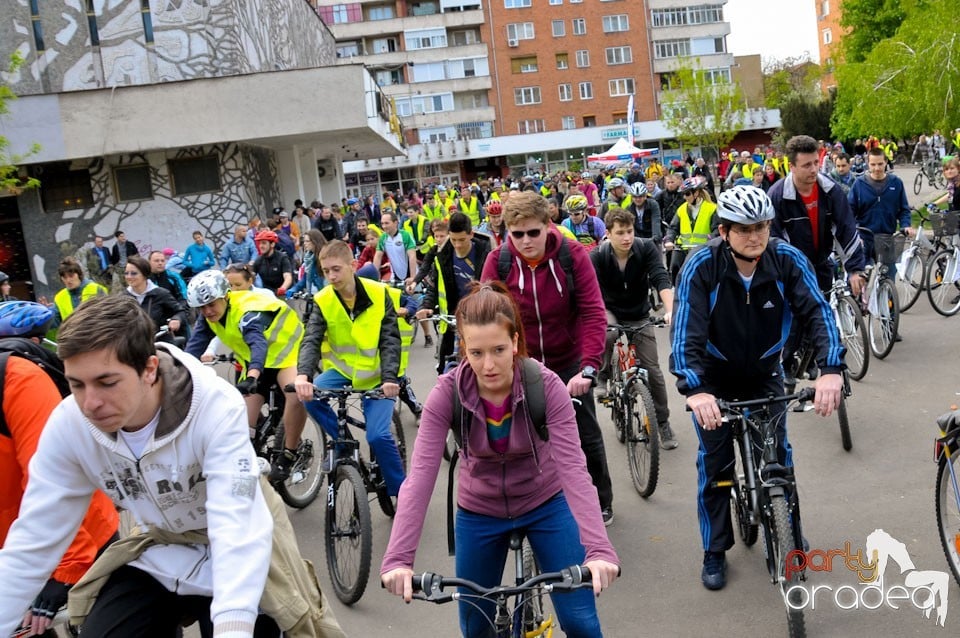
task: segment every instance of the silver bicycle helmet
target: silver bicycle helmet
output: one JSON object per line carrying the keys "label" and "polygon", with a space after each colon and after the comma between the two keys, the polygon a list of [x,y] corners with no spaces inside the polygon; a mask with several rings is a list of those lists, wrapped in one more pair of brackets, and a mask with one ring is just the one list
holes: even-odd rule
{"label": "silver bicycle helmet", "polygon": [[634,197],[640,197],[648,195],[648,190],[646,186],[643,182],[635,182],[631,187],[632,193]]}
{"label": "silver bicycle helmet", "polygon": [[225,297],[230,289],[229,283],[223,273],[217,270],[207,270],[198,274],[191,279],[187,289],[187,302],[190,307],[197,308],[208,304],[219,298]]}
{"label": "silver bicycle helmet", "polygon": [[754,186],[740,185],[731,188],[721,193],[718,199],[718,217],[725,222],[746,225],[752,225],[774,219],[775,213],[771,200],[763,190]]}
{"label": "silver bicycle helmet", "polygon": [[625,185],[624,180],[618,177],[613,177],[615,178],[611,178],[607,184],[607,189],[611,190],[618,187],[624,187]]}

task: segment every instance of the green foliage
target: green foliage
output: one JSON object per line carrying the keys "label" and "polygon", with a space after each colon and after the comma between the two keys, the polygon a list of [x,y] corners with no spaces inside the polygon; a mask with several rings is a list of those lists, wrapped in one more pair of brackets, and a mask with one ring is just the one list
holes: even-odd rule
{"label": "green foliage", "polygon": [[926,0],[910,10],[900,26],[893,35],[877,43],[862,62],[843,64],[835,70],[838,85],[837,104],[833,116],[833,132],[839,138],[857,137],[867,134],[890,137],[904,137],[938,128],[944,130],[955,128],[958,124],[956,92],[960,89],[960,14],[948,0]]}
{"label": "green foliage", "polygon": [[798,95],[791,95],[780,105],[781,125],[780,134],[785,141],[794,136],[803,134],[819,139],[831,139],[830,121],[833,110],[833,101],[829,99],[812,100]]}
{"label": "green foliage", "polygon": [[680,59],[680,66],[670,79],[670,90],[664,92],[662,104],[664,121],[684,146],[698,146],[702,149],[717,149],[728,145],[743,126],[743,97],[739,86],[735,84],[712,84],[704,74],[698,58],[694,59]]}
{"label": "green foliage", "polygon": [[[9,155],[9,142],[4,136],[0,136],[0,193],[9,192],[17,195],[25,189],[36,188],[41,184],[34,177],[21,179],[17,165],[26,158],[40,151],[39,145],[34,144],[30,151],[24,155]],[[0,117],[10,112],[7,103],[17,97],[5,82],[0,81]],[[23,58],[15,51],[11,57],[7,70],[8,74],[14,74],[23,63]]]}
{"label": "green foliage", "polygon": [[894,35],[910,8],[917,4],[919,0],[843,0],[840,24],[844,28],[845,34],[842,40],[843,59],[851,63],[863,62],[876,45],[881,41]]}
{"label": "green foliage", "polygon": [[798,97],[814,103],[822,99],[818,84],[823,74],[821,67],[811,62],[805,57],[791,57],[779,60],[774,60],[766,64],[763,73],[765,104],[767,108],[779,108],[791,98]]}

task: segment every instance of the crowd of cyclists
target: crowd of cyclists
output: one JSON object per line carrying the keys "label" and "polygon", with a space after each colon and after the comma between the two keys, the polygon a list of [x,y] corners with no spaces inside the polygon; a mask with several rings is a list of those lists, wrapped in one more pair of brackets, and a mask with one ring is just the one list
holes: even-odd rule
{"label": "crowd of cyclists", "polygon": [[[386,589],[409,600],[416,548],[451,426],[459,423],[460,459],[456,515],[458,575],[491,586],[500,582],[511,529],[522,527],[544,571],[585,563],[596,595],[616,580],[620,563],[604,529],[614,522],[614,497],[595,400],[604,400],[611,375],[609,325],[641,325],[660,303],[672,333],[669,368],[693,416],[697,435],[698,509],[704,554],[701,580],[709,590],[726,585],[726,552],[733,544],[728,488],[711,487],[732,473],[733,443],[715,402],[780,394],[802,332],[816,351],[815,410],[826,417],[840,404],[844,351],[825,296],[839,259],[859,295],[874,233],[912,232],[903,183],[888,170],[895,149],[881,139],[864,148],[867,171],[851,180],[853,162],[844,149],[796,135],[783,148],[725,153],[714,171],[702,158],[605,169],[433,185],[416,192],[304,205],[235,227],[216,255],[197,231],[178,269],[174,251],[155,251],[145,258],[124,246],[115,260],[126,287],[98,283],[83,259],[65,258],[58,268],[64,288],[49,302],[0,301],[0,336],[53,340],[74,396],[63,401],[44,389],[45,399],[17,412],[12,403],[28,401],[11,375],[37,371],[9,368],[3,410],[31,427],[11,427],[11,460],[21,469],[16,500],[0,503],[0,637],[24,620],[38,636],[70,594],[72,614],[90,635],[140,636],[155,625],[170,633],[184,620],[199,620],[203,636],[343,635],[298,553],[290,524],[269,485],[287,480],[308,414],[336,438],[336,417],[313,388],[382,389],[382,398],[363,399],[366,434],[398,509],[380,573]],[[451,371],[440,375],[423,405],[406,393],[419,425],[408,475],[389,428],[394,402],[401,394],[415,327],[428,348],[437,343],[437,374],[459,352]],[[283,452],[262,480],[248,437],[274,385],[285,392]],[[632,335],[639,363],[648,371],[662,448],[677,449],[652,324]],[[554,602],[562,628],[570,636],[601,636],[594,595],[559,596]],[[241,366],[234,390],[207,365],[217,348],[231,352]],[[485,636],[487,608],[463,604],[460,623],[465,636]],[[533,423],[528,375],[543,385],[546,423]],[[119,543],[113,503],[132,513],[139,528]],[[948,207],[957,208],[960,164],[947,157]],[[778,460],[793,463],[783,420]],[[456,315],[456,329],[428,321],[432,314]],[[308,299],[302,318],[287,301],[296,296]],[[281,561],[292,567],[276,576]]]}

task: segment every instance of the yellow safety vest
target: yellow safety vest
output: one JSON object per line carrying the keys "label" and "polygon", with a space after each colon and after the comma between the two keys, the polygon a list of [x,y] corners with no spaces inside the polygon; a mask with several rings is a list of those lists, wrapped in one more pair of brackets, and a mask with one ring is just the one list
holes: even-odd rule
{"label": "yellow safety vest", "polygon": [[553,224],[556,229],[564,236],[574,241],[578,241],[576,235],[572,231],[562,224]]}
{"label": "yellow safety vest", "polygon": [[[401,339],[401,355],[398,376],[403,376],[408,366],[409,356],[409,350],[414,338],[414,325],[398,314],[397,320]],[[394,308],[397,313],[402,306],[400,289],[389,287],[388,291],[394,304]]]}
{"label": "yellow safety vest", "polygon": [[695,224],[691,225],[687,202],[681,204],[676,213],[680,221],[680,233],[677,244],[684,246],[695,246],[705,244],[709,239],[711,231],[711,223],[713,215],[717,211],[717,206],[711,202],[704,200],[701,204]]}
{"label": "yellow safety vest", "polygon": [[270,324],[264,328],[264,335],[268,343],[267,356],[263,366],[268,369],[281,369],[296,365],[300,345],[304,332],[304,327],[296,313],[284,302],[260,293],[248,291],[230,291],[226,298],[228,304],[225,321],[207,322],[213,333],[245,364],[250,363],[250,346],[244,341],[240,325],[243,316],[250,312],[267,312],[274,313],[274,317]]}
{"label": "yellow safety vest", "polygon": [[425,253],[429,248],[426,244],[429,237],[429,233],[425,231],[426,219],[423,215],[419,215],[417,221],[417,230],[414,234],[412,220],[408,219],[403,224],[403,229],[407,231],[414,240],[416,244],[418,252]]}
{"label": "yellow safety vest", "polygon": [[469,200],[463,199],[460,200],[460,210],[470,218],[472,226],[472,228],[477,228],[480,223],[480,218],[478,210],[479,204],[479,199],[475,196]]}
{"label": "yellow safety vest", "polygon": [[893,160],[894,156],[898,149],[898,145],[892,141],[885,145],[883,150],[886,157],[889,161]]}
{"label": "yellow safety vest", "polygon": [[381,384],[381,362],[379,345],[380,331],[385,311],[386,285],[359,277],[359,285],[363,286],[372,305],[355,318],[351,319],[332,286],[328,285],[313,297],[319,307],[327,324],[321,348],[324,369],[334,369],[351,381],[352,386],[357,389],[371,389]]}
{"label": "yellow safety vest", "polygon": [[786,176],[790,169],[788,158],[784,156],[780,158],[774,158],[771,160],[774,167],[775,171],[781,178]]}
{"label": "yellow safety vest", "polygon": [[[62,320],[64,320],[75,311],[69,291],[65,288],[55,293],[54,302]],[[80,304],[96,296],[108,294],[108,290],[103,286],[91,281],[82,287]]]}
{"label": "yellow safety vest", "polygon": [[441,202],[447,216],[448,214],[449,216],[450,210],[456,206],[456,200],[453,198],[448,196],[447,198]]}
{"label": "yellow safety vest", "polygon": [[488,202],[489,201],[497,201],[497,202],[501,201],[499,194],[495,191],[492,191],[489,196]]}
{"label": "yellow safety vest", "polygon": [[441,219],[444,215],[443,204],[438,200],[433,199],[430,203],[423,203],[423,215],[430,221]]}
{"label": "yellow safety vest", "polygon": [[741,165],[741,168],[740,168],[742,176],[746,178],[751,179],[754,171],[760,169],[760,165],[752,161],[748,163]]}

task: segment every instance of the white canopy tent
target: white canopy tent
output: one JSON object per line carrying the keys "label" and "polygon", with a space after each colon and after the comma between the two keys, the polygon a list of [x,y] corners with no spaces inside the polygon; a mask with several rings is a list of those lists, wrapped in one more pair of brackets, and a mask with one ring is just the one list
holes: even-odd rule
{"label": "white canopy tent", "polygon": [[600,154],[588,156],[587,161],[591,164],[596,164],[615,165],[633,161],[642,158],[655,156],[659,156],[659,148],[648,148],[644,149],[638,148],[629,143],[626,138],[620,138],[612,147],[605,152]]}

